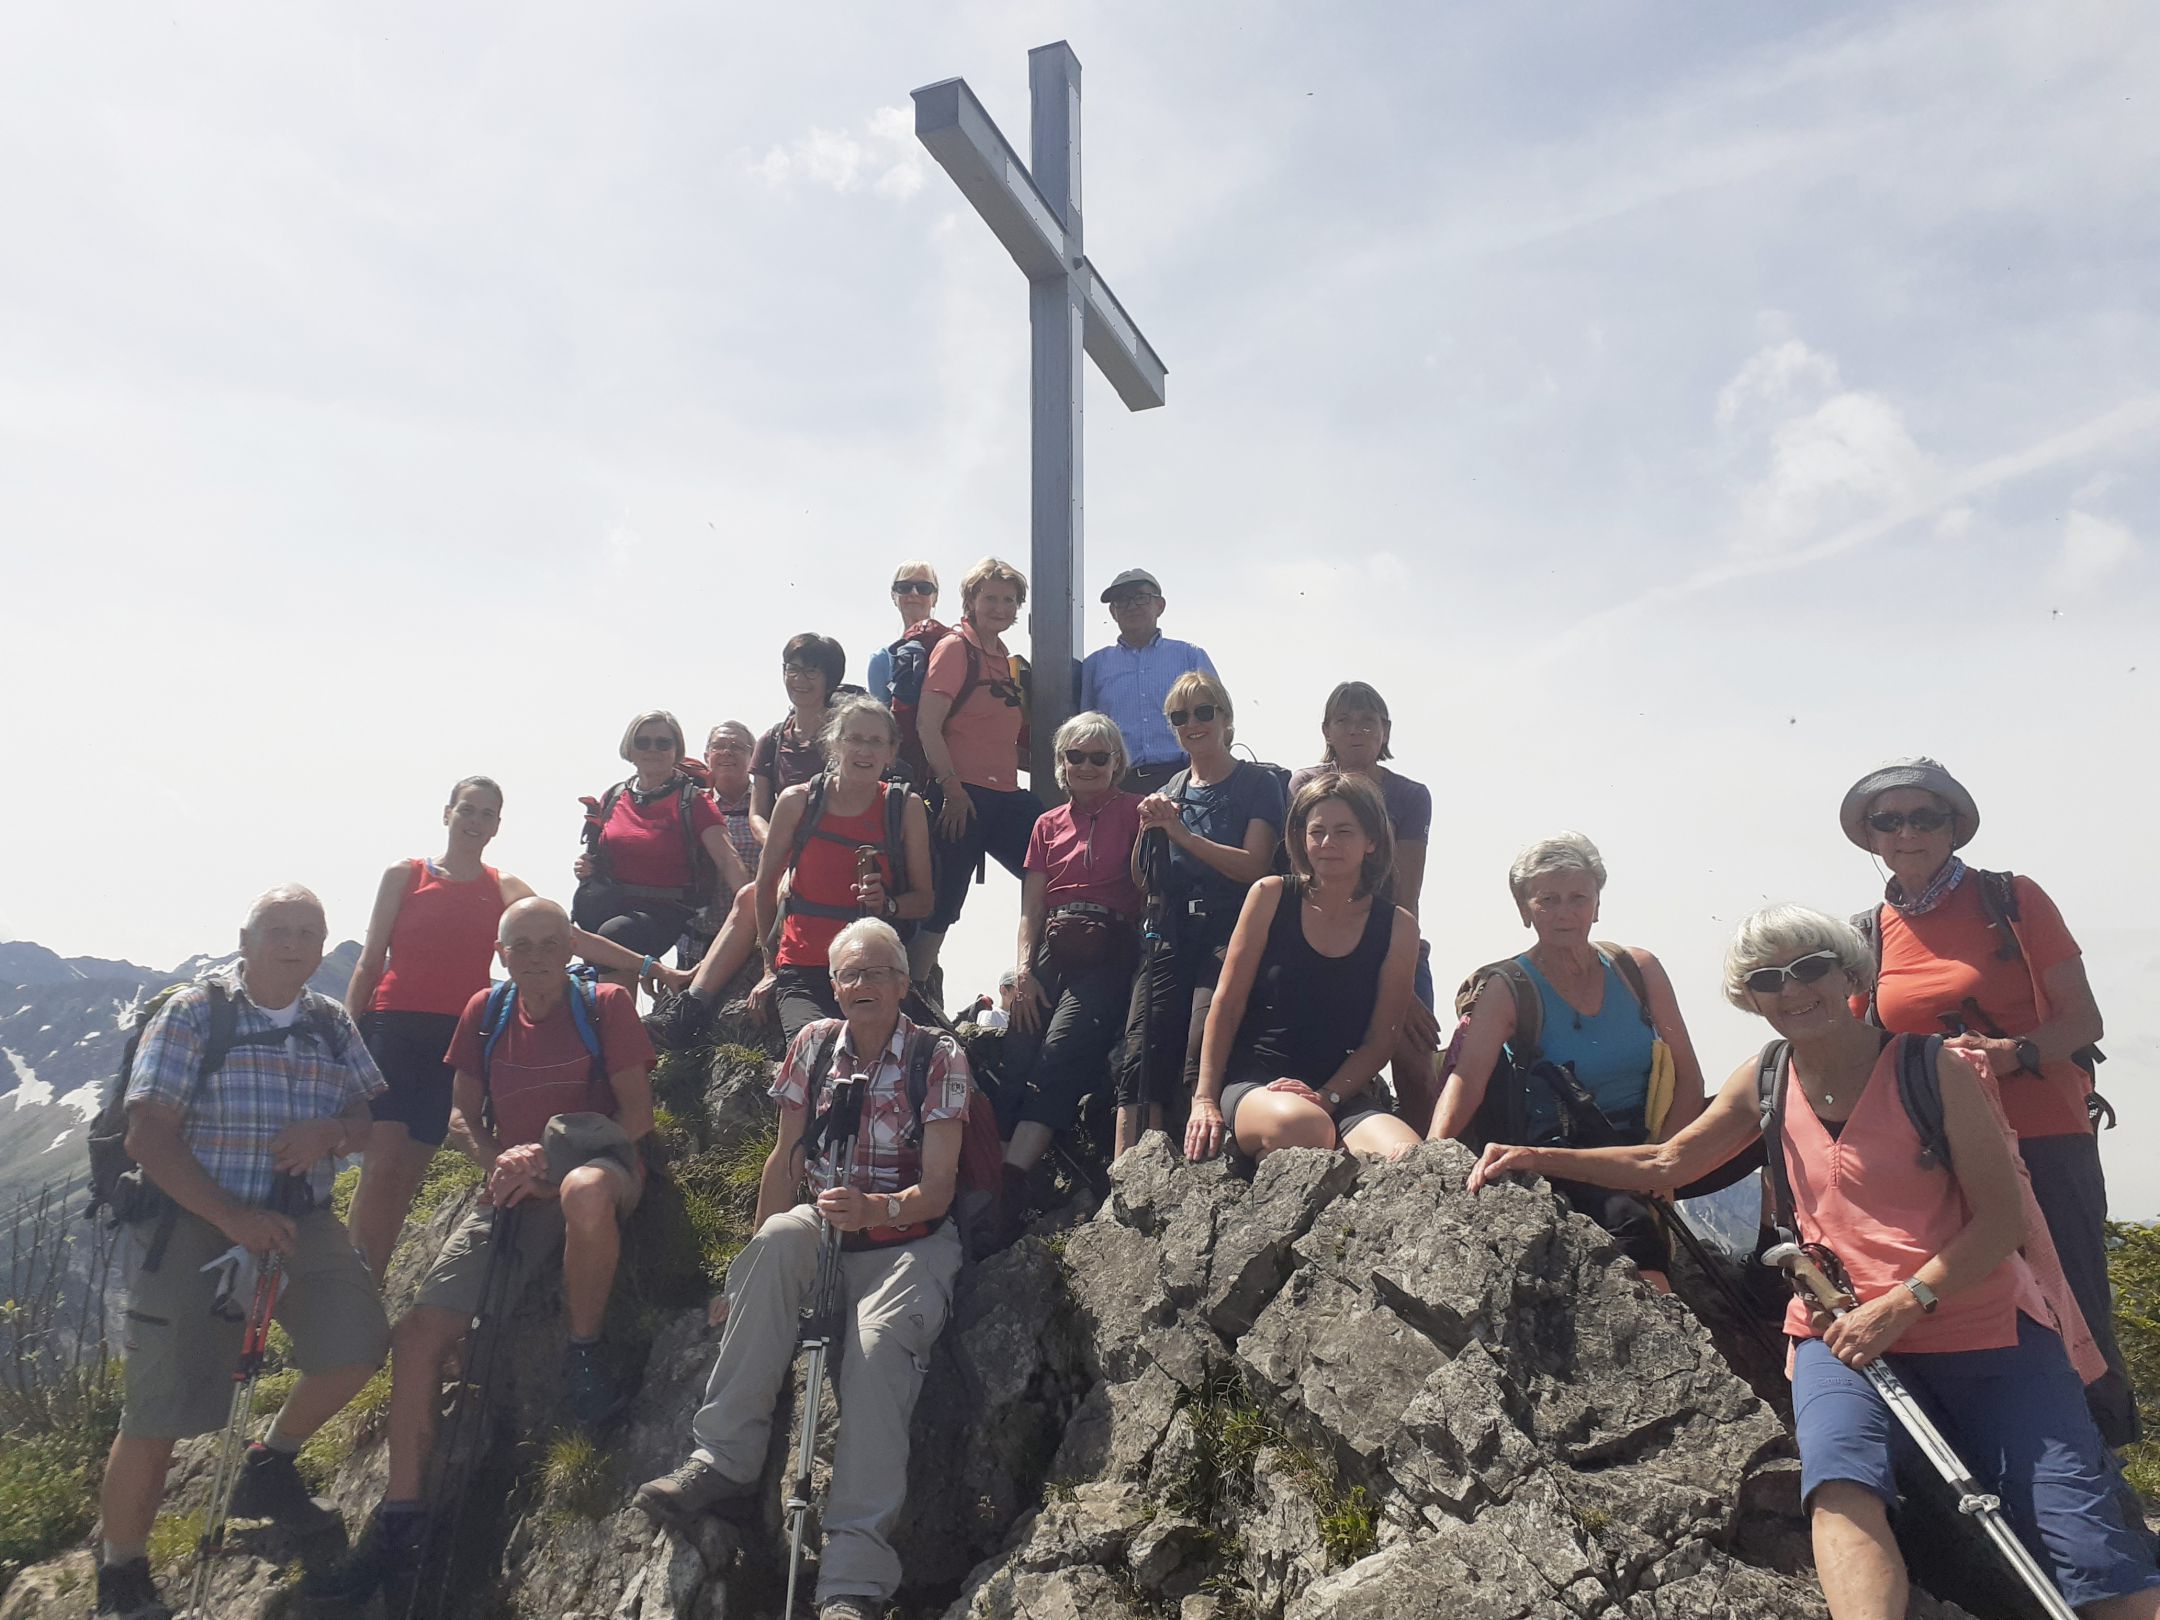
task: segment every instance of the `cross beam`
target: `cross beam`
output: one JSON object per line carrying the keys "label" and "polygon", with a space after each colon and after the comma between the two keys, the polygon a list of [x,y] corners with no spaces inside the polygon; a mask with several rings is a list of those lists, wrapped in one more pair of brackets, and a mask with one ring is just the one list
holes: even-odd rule
{"label": "cross beam", "polygon": [[1083,553],[1082,446],[1084,355],[1094,361],[1128,408],[1139,411],[1164,404],[1166,368],[1083,250],[1080,172],[1080,64],[1063,41],[1030,51],[1031,163],[1025,167],[963,79],[949,79],[914,91],[917,136],[959,187],[1029,280],[1032,341],[1031,649],[1034,661],[1033,780],[1037,792],[1054,799],[1050,740],[1076,703],[1084,605],[1079,588]]}

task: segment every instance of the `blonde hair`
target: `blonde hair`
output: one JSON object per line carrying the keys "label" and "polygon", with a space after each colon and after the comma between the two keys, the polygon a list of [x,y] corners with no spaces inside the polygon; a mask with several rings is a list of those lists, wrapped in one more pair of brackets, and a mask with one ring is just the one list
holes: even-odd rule
{"label": "blonde hair", "polygon": [[1162,706],[1165,718],[1175,709],[1191,707],[1201,703],[1213,704],[1219,711],[1218,717],[1223,724],[1223,736],[1226,747],[1234,738],[1234,708],[1229,695],[1218,679],[1205,671],[1193,670],[1178,677],[1169,689]]}
{"label": "blonde hair", "polygon": [[671,731],[674,738],[676,759],[679,764],[686,750],[684,731],[679,721],[669,710],[658,709],[642,712],[632,719],[622,735],[618,750],[620,758],[627,762],[635,763],[636,754],[632,744],[640,728],[652,722],[663,722]]}
{"label": "blonde hair", "polygon": [[896,566],[892,576],[892,582],[897,583],[903,579],[919,575],[927,577],[929,583],[941,591],[941,586],[938,574],[934,566],[926,561],[908,561]]}
{"label": "blonde hair", "polygon": [[1019,603],[1024,605],[1027,598],[1027,583],[1024,575],[1010,564],[995,557],[986,557],[974,564],[963,577],[961,587],[963,609],[971,614],[976,596],[985,584],[995,581],[1011,584],[1015,587]]}

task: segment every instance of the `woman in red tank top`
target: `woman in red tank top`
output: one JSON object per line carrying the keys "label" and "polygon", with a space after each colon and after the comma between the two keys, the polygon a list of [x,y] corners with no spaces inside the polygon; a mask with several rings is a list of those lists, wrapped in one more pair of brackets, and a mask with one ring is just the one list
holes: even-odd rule
{"label": "woman in red tank top", "polygon": [[1842,1257],[1857,1305],[1835,1320],[1796,1304],[1787,1319],[1803,1506],[1809,1511],[1817,1569],[1834,1620],[1905,1613],[1909,1580],[1887,1514],[1897,1499],[1889,1408],[1858,1370],[1888,1354],[1901,1380],[1942,1414],[1944,1431],[1984,1490],[1999,1493],[2020,1533],[2071,1607],[2106,1620],[2160,1617],[2160,1574],[2122,1512],[2105,1448],[2084,1401],[2083,1382],[2105,1371],[2057,1261],[1993,1081],[1966,1051],[1934,1049],[1946,1155],[1926,1151],[1897,1081],[1902,1042],[1858,1019],[1851,1001],[1874,988],[1873,954],[1852,925],[1804,908],[1780,904],[1745,919],[1726,955],[1726,994],[1735,1005],[1766,1018],[1787,1049],[1741,1063],[1702,1114],[1667,1142],[1586,1150],[1489,1145],[1467,1180],[1471,1192],[1507,1173],[1527,1172],[1627,1190],[1670,1194],[1737,1156],[1763,1135],[1758,1071],[1773,1056],[1783,1099],[1781,1153],[1799,1236]]}
{"label": "woman in red tank top", "polygon": [[[527,883],[484,864],[483,854],[499,828],[504,796],[494,780],[476,775],[458,781],[442,814],[448,839],[442,856],[394,862],[384,873],[345,1002],[389,1087],[372,1104],[374,1122],[349,1217],[351,1236],[379,1284],[419,1183],[448,1132],[452,1075],[446,1056],[460,1013],[491,984],[500,919],[507,906],[534,893]],[[637,953],[576,930],[576,946],[585,959],[635,975],[644,963]]]}

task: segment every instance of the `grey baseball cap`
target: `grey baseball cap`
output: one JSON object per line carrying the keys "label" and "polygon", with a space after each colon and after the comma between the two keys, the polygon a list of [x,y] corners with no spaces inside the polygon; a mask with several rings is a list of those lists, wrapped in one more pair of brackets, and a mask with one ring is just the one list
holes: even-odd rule
{"label": "grey baseball cap", "polygon": [[1980,819],[1976,804],[1969,792],[1940,763],[1923,755],[1893,760],[1862,776],[1843,797],[1839,819],[1848,839],[1863,850],[1872,848],[1865,820],[1874,797],[1894,788],[1915,787],[1933,793],[1951,807],[1957,817],[1952,832],[1952,849],[1962,847],[1975,835]]}
{"label": "grey baseball cap", "polygon": [[1144,585],[1158,596],[1162,594],[1161,586],[1155,577],[1147,570],[1135,568],[1123,571],[1116,576],[1101,594],[1100,600],[1105,603],[1109,602],[1113,594],[1131,585]]}

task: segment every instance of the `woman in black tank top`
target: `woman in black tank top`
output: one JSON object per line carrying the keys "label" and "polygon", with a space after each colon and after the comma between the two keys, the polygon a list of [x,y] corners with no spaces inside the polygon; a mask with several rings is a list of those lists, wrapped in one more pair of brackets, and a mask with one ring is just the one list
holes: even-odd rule
{"label": "woman in black tank top", "polygon": [[1391,842],[1385,806],[1377,789],[1361,778],[1328,772],[1305,785],[1291,804],[1285,836],[1294,876],[1260,880],[1247,899],[1228,950],[1207,1021],[1186,1146],[1188,1158],[1207,1159],[1228,1142],[1255,1159],[1282,1146],[1336,1147],[1397,1157],[1416,1145],[1417,1135],[1393,1113],[1393,1100],[1376,1078],[1393,1051],[1411,989],[1417,949],[1417,927],[1408,914],[1376,897],[1391,866]]}

